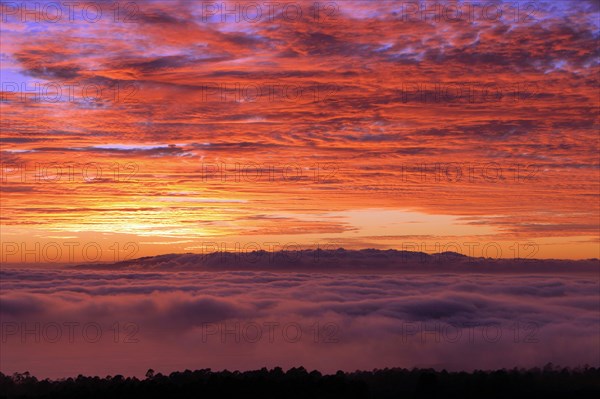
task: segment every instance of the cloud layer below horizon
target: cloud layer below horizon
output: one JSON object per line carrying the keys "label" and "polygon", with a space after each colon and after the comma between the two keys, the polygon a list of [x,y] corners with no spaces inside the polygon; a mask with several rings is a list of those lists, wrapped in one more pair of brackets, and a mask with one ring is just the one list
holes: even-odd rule
{"label": "cloud layer below horizon", "polygon": [[[441,273],[434,275],[412,274],[315,274],[255,272],[168,273],[112,272],[7,269],[1,272],[2,288],[0,307],[3,347],[0,359],[1,371],[7,373],[28,371],[39,377],[65,377],[79,374],[110,375],[118,374],[143,376],[148,367],[163,372],[203,368],[239,370],[280,366],[284,368],[300,365],[325,372],[390,367],[430,367],[462,370],[542,366],[549,362],[563,366],[600,365],[598,331],[600,327],[597,274],[546,275],[536,274],[494,274]],[[70,338],[68,325],[74,333]]]}

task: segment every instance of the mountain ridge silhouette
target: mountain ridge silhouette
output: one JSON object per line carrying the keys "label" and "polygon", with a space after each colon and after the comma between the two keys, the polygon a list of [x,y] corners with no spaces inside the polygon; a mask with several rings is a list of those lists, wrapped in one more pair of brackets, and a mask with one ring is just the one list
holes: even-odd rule
{"label": "mountain ridge silhouette", "polygon": [[518,271],[588,271],[600,271],[600,262],[597,258],[579,260],[551,259],[497,258],[472,257],[451,251],[429,254],[430,253],[391,249],[383,250],[370,248],[358,250],[349,250],[339,248],[334,250],[314,249],[307,249],[295,251],[267,251],[263,250],[243,252],[175,253],[143,257],[111,263],[91,263],[72,266],[73,269],[140,270],[206,271],[211,270],[280,270],[303,271],[337,271],[370,270],[374,271],[421,270]]}

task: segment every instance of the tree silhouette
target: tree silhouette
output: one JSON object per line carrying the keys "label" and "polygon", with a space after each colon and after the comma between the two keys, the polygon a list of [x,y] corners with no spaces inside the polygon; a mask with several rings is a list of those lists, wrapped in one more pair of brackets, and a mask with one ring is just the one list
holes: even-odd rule
{"label": "tree silhouette", "polygon": [[303,367],[294,367],[285,372],[280,367],[242,372],[224,370],[217,373],[207,369],[169,373],[168,377],[149,368],[144,380],[118,375],[103,378],[82,376],[56,380],[38,380],[28,372],[15,373],[11,376],[0,373],[0,399],[55,398],[84,398],[88,399],[111,398],[119,399],[190,398],[221,398],[266,399],[270,398],[351,399],[409,399],[413,398],[486,399],[510,398],[515,399],[595,398],[600,397],[600,369],[587,366],[574,369],[562,368],[549,364],[542,368],[463,372],[436,371],[432,369],[385,369],[369,371],[339,372],[332,375],[324,375],[315,370],[309,372]]}

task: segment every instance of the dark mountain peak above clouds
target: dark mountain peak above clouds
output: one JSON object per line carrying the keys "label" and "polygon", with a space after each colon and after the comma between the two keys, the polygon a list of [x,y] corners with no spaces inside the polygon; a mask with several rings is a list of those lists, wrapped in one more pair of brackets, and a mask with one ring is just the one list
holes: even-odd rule
{"label": "dark mountain peak above clouds", "polygon": [[486,258],[477,258],[450,251],[433,254],[389,249],[385,250],[374,249],[348,250],[339,248],[334,250],[315,249],[294,251],[281,251],[215,252],[204,254],[191,253],[158,255],[145,257],[113,263],[95,264],[83,264],[74,267],[80,269],[129,270],[171,270],[175,271],[242,270],[305,271],[323,272],[348,271],[417,271],[421,270],[452,271],[474,271],[478,272],[503,271],[541,272],[548,271],[600,271],[600,263],[598,259],[581,260]]}

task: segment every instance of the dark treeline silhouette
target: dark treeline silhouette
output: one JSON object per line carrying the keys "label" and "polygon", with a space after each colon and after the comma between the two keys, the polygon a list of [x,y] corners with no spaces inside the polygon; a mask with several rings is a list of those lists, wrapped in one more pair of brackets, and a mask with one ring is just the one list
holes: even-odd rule
{"label": "dark treeline silhouette", "polygon": [[572,369],[554,367],[550,364],[541,369],[520,369],[489,371],[459,372],[436,371],[432,369],[386,369],[346,373],[339,371],[333,375],[323,375],[317,371],[309,372],[302,367],[289,369],[286,373],[280,368],[241,372],[203,370],[174,372],[166,376],[149,369],[145,379],[127,378],[120,375],[103,377],[81,377],[56,380],[39,380],[26,372],[8,376],[0,373],[0,399],[25,398],[125,398],[129,399],[174,398],[238,398],[242,399],[347,398],[475,398],[479,399],[508,398],[546,399],[559,398],[600,398],[600,369],[588,367]]}

